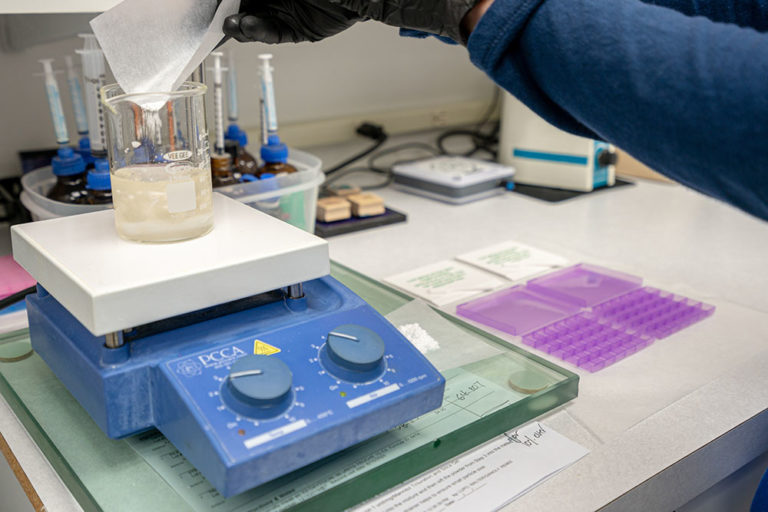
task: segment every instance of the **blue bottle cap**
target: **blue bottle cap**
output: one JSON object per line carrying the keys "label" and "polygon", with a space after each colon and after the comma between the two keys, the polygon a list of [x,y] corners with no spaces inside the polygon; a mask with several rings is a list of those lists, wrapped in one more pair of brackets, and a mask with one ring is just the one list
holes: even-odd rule
{"label": "blue bottle cap", "polygon": [[90,139],[87,137],[82,137],[78,143],[78,148],[74,150],[82,157],[85,162],[86,167],[93,165],[95,159],[94,158],[91,153],[91,148]]}
{"label": "blue bottle cap", "polygon": [[262,160],[268,163],[286,163],[288,158],[288,149],[286,145],[280,141],[279,135],[269,135],[268,144],[261,147],[260,153]]}
{"label": "blue bottle cap", "polygon": [[225,140],[231,140],[237,142],[240,146],[244,148],[248,144],[248,140],[247,133],[243,130],[236,124],[230,124],[227,128],[225,135]]}
{"label": "blue bottle cap", "polygon": [[96,168],[88,172],[86,183],[86,188],[90,190],[111,190],[111,181],[107,164],[107,170],[99,169],[99,163],[107,161],[103,159],[98,159],[96,162]]}
{"label": "blue bottle cap", "polygon": [[84,172],[86,165],[85,160],[70,147],[63,147],[58,149],[57,154],[52,160],[52,169],[55,176],[69,176],[79,174]]}
{"label": "blue bottle cap", "polygon": [[251,182],[256,181],[259,179],[257,177],[251,174],[242,174],[241,177],[240,181],[243,182]]}
{"label": "blue bottle cap", "polygon": [[104,158],[99,158],[101,159],[96,159],[94,164],[95,166],[95,170],[98,171],[102,172],[106,172],[108,173],[110,169],[108,160]]}
{"label": "blue bottle cap", "polygon": [[262,180],[271,178],[275,177],[275,174],[271,173],[262,173],[259,178],[259,179],[263,179]]}

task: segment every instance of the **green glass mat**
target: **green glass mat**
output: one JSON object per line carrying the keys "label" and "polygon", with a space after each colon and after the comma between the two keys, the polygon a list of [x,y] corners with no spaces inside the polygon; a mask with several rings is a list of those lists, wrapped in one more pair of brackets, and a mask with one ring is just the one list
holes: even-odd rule
{"label": "green glass mat", "polygon": [[[470,338],[482,340],[495,355],[444,372],[448,380],[446,398],[442,408],[396,429],[231,500],[239,500],[237,507],[229,506],[216,492],[204,494],[204,503],[192,503],[176,492],[131,445],[163,451],[166,457],[179,457],[178,452],[157,432],[141,434],[129,440],[108,439],[36,354],[26,357],[29,350],[28,331],[22,331],[0,336],[0,362],[0,378],[0,391],[84,510],[124,511],[147,510],[197,511],[204,510],[338,510],[347,508],[406,480],[574,398],[577,394],[578,376],[500,340],[455,318],[440,313]],[[408,296],[333,262],[332,275],[354,291],[385,316],[411,301]],[[544,389],[523,393],[510,381],[510,370],[526,372],[525,387],[546,382]],[[318,479],[317,475],[329,475],[324,484],[296,493],[294,483]],[[182,475],[205,488],[207,484],[190,465]],[[442,420],[441,415],[454,417],[456,427],[453,431]],[[493,401],[492,394],[511,397],[501,404]],[[402,450],[400,439],[412,440],[409,450]],[[167,466],[176,470],[183,464],[190,464],[182,459]],[[274,505],[265,505],[271,492],[275,495]],[[348,461],[354,461],[357,467],[350,469]],[[292,499],[285,500],[286,492],[292,493]]]}

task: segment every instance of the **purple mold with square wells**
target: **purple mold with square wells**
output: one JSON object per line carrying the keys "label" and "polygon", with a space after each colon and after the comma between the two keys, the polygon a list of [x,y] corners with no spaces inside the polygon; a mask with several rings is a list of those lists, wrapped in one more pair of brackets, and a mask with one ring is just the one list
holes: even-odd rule
{"label": "purple mold with square wells", "polygon": [[595,372],[620,360],[649,345],[713,314],[715,307],[650,287],[642,287],[642,278],[592,265],[580,264],[530,280],[526,285],[516,286],[458,306],[457,314],[513,335],[522,336],[523,343],[591,372]]}
{"label": "purple mold with square wells", "polygon": [[523,343],[548,353],[560,359],[591,372],[595,372],[624,358],[653,343],[654,338],[632,331],[624,330],[602,321],[589,312],[583,312],[522,336]]}
{"label": "purple mold with square wells", "polygon": [[631,292],[596,306],[592,310],[595,315],[605,320],[659,339],[664,338],[689,326],[713,314],[715,307],[711,305],[703,303],[651,287],[646,287]]}

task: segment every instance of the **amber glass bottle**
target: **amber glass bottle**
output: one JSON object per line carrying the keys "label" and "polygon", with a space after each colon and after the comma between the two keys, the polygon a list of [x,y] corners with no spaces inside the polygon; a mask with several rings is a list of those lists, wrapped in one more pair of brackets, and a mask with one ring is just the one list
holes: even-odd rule
{"label": "amber glass bottle", "polygon": [[84,204],[98,205],[99,204],[112,204],[112,199],[111,182],[109,170],[109,165],[107,159],[95,159],[94,168],[87,173],[86,186],[86,193],[82,198],[80,202]]}
{"label": "amber glass bottle", "polygon": [[225,150],[232,156],[233,160],[234,172],[243,176],[256,174],[258,168],[258,164],[256,159],[246,148],[248,141],[247,133],[234,124],[228,126],[225,136]]}
{"label": "amber glass bottle", "polygon": [[212,184],[214,188],[232,185],[238,183],[239,181],[233,173],[232,157],[226,153],[222,153],[220,154],[213,154],[211,157],[211,162]]}
{"label": "amber glass bottle", "polygon": [[267,173],[272,174],[276,176],[281,174],[298,172],[296,168],[287,162],[288,158],[288,150],[286,145],[280,141],[279,135],[270,135],[268,139],[268,144],[261,146],[261,157],[264,163],[257,171],[257,177]]}
{"label": "amber glass bottle", "polygon": [[68,147],[63,147],[58,150],[57,155],[53,158],[51,163],[53,172],[57,179],[54,185],[47,195],[49,199],[66,203],[78,203],[86,193],[85,168],[85,163],[82,157],[74,152],[72,148]]}

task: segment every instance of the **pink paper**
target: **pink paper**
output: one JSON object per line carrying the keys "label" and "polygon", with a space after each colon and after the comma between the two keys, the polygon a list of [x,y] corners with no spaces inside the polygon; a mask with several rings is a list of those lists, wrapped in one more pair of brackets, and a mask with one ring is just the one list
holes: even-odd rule
{"label": "pink paper", "polygon": [[12,256],[8,256],[0,257],[0,299],[34,285],[36,282],[24,269],[13,260]]}

